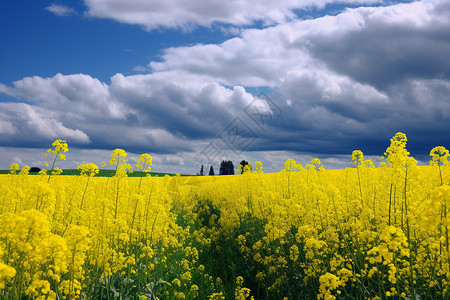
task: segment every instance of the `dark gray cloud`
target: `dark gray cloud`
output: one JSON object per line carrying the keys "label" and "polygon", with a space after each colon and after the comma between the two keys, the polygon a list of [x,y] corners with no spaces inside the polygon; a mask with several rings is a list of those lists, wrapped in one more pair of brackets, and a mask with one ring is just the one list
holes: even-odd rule
{"label": "dark gray cloud", "polygon": [[406,79],[434,78],[449,79],[450,75],[450,34],[448,34],[449,26],[428,26],[424,28],[412,28],[406,24],[385,24],[369,23],[364,29],[358,32],[347,32],[341,35],[310,38],[309,50],[312,55],[327,64],[332,70],[349,76],[358,82],[369,84],[383,90],[390,86],[401,82]]}
{"label": "dark gray cloud", "polygon": [[341,95],[345,101],[331,102],[320,96],[319,88],[315,94],[310,92],[316,88],[310,81],[309,89],[310,93],[304,94],[296,87],[301,86],[302,78],[298,84],[294,81],[284,88],[285,96],[291,99],[296,99],[291,106],[281,105],[283,116],[270,122],[270,131],[261,134],[261,140],[256,142],[251,148],[255,150],[274,149],[283,149],[293,151],[333,154],[348,154],[355,149],[360,149],[371,155],[382,155],[389,144],[389,139],[398,131],[404,132],[409,137],[408,148],[413,154],[421,155],[428,154],[432,147],[442,144],[448,148],[450,143],[450,101],[448,97],[450,93],[450,82],[442,79],[420,80],[409,80],[390,87],[383,98],[378,102],[362,102],[357,93],[349,93]]}

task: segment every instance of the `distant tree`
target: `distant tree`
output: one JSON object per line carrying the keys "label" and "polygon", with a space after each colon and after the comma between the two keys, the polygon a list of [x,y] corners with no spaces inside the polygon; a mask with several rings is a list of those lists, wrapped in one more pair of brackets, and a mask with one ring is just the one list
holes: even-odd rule
{"label": "distant tree", "polygon": [[210,175],[215,175],[213,166],[210,167],[209,175],[212,176]]}
{"label": "distant tree", "polygon": [[[247,161],[243,160],[242,160],[239,165],[238,169],[241,173],[242,175],[244,172],[244,168],[246,165],[250,165],[249,164]],[[250,167],[251,169],[251,164]]]}
{"label": "distant tree", "polygon": [[234,171],[234,167],[232,161],[229,161],[228,164],[228,173],[229,175],[233,175],[235,174]]}
{"label": "distant tree", "polygon": [[219,174],[220,175],[227,175],[227,171],[226,166],[225,168],[226,162],[224,161],[222,161],[220,165]]}
{"label": "distant tree", "polygon": [[199,175],[202,176],[204,176],[204,172],[205,174],[204,169],[203,163],[201,166],[200,173]]}
{"label": "distant tree", "polygon": [[219,175],[234,175],[234,167],[232,161],[222,161],[220,167]]}
{"label": "distant tree", "polygon": [[41,169],[37,167],[31,167],[29,172],[33,173],[37,172],[36,173],[40,171],[41,171]]}

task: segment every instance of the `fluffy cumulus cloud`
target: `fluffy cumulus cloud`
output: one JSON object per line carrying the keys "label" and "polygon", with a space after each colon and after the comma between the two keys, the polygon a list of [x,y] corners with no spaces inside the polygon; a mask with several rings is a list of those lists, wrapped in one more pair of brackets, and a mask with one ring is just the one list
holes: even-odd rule
{"label": "fluffy cumulus cloud", "polygon": [[88,15],[103,18],[110,18],[123,23],[140,25],[150,30],[160,27],[174,27],[191,28],[198,25],[209,26],[215,23],[231,24],[237,26],[250,25],[257,21],[262,22],[267,25],[285,22],[296,18],[295,10],[313,8],[311,7],[322,8],[331,3],[360,3],[365,4],[382,3],[381,0],[307,0],[300,1],[296,0],[273,1],[269,0],[240,0],[220,1],[216,0],[196,1],[171,0],[167,1],[147,0],[125,1],[121,0],[84,0],[88,10]]}
{"label": "fluffy cumulus cloud", "polygon": [[80,129],[65,126],[59,119],[58,114],[41,108],[23,103],[0,103],[1,112],[0,115],[1,119],[0,126],[0,140],[2,145],[21,146],[25,146],[42,145],[43,141],[47,139],[54,139],[64,137],[75,142],[82,144],[89,143],[90,140],[88,135]]}
{"label": "fluffy cumulus cloud", "polygon": [[227,88],[214,82],[209,82],[194,78],[181,80],[181,74],[159,73],[155,74],[128,76],[118,74],[111,78],[111,84],[107,85],[89,76],[81,74],[69,75],[58,74],[50,78],[28,77],[13,83],[13,87],[3,87],[4,93],[19,99],[26,99],[27,103],[0,103],[2,119],[0,141],[5,145],[35,143],[58,137],[64,137],[77,146],[109,149],[115,147],[121,147],[140,152],[177,153],[181,151],[193,151],[194,140],[212,138],[236,113],[233,107],[242,108],[253,100],[253,96],[245,91],[242,87]]}
{"label": "fluffy cumulus cloud", "polygon": [[[266,160],[276,170],[275,164],[292,155],[300,160],[308,160],[313,152],[322,155],[325,162],[341,168],[344,156],[329,156],[333,154],[348,155],[354,149],[360,149],[369,155],[382,155],[393,135],[400,130],[408,135],[412,154],[424,154],[439,143],[449,148],[450,134],[450,74],[450,7],[447,1],[422,1],[379,7],[363,7],[348,9],[338,15],[302,20],[292,17],[292,9],[312,5],[314,1],[285,1],[280,3],[259,1],[251,11],[249,1],[207,2],[200,7],[187,2],[122,1],[85,0],[91,15],[144,26],[149,29],[160,26],[182,26],[196,21],[200,26],[218,22],[240,25],[259,20],[276,23],[264,29],[246,29],[238,36],[219,44],[204,44],[166,49],[160,61],[149,62],[150,73],[130,76],[116,73],[108,84],[84,74],[64,75],[58,74],[51,78],[27,77],[8,86],[0,83],[0,93],[16,98],[16,102],[0,103],[0,141],[3,145],[16,146],[27,142],[39,143],[48,138],[63,136],[81,147],[108,149],[122,147],[136,153],[149,152],[161,154],[161,163],[179,165],[187,172],[211,141],[230,155],[236,155],[227,129],[246,129],[248,159]],[[263,124],[247,111],[258,101],[250,90],[264,87],[268,96],[263,102],[267,109]],[[169,7],[173,10],[167,19]]]}
{"label": "fluffy cumulus cloud", "polygon": [[253,86],[264,85],[277,86],[281,80],[293,73],[306,72],[335,73],[350,77],[356,82],[365,83],[380,89],[408,78],[449,78],[450,58],[447,54],[450,50],[450,39],[447,33],[450,26],[450,14],[443,5],[436,2],[427,1],[393,5],[386,7],[364,7],[348,10],[336,16],[327,16],[310,20],[297,20],[284,24],[260,30],[252,29],[244,31],[240,37],[236,37],[218,45],[198,45],[190,47],[180,47],[166,49],[163,62],[151,62],[150,66],[156,71],[171,69],[182,69],[192,73],[208,75],[227,84],[241,84]]}

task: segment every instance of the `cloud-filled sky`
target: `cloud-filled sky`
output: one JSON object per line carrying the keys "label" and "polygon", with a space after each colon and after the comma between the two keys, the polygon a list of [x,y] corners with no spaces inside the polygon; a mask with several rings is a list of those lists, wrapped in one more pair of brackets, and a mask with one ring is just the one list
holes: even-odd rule
{"label": "cloud-filled sky", "polygon": [[357,148],[378,163],[389,143],[389,139],[400,130],[408,136],[407,149],[423,164],[431,148],[440,145],[450,148],[450,2],[446,0],[401,1],[387,0],[241,0],[219,1],[94,0],[52,1],[17,0],[4,2],[0,16],[0,169],[7,169],[12,162],[42,167],[45,163],[44,152],[56,138],[67,139],[70,150],[63,168],[72,168],[82,163],[108,161],[110,152],[117,147],[129,152],[131,163],[142,153],[149,153],[155,158],[152,170],[195,174],[201,164],[214,165],[217,173],[220,161],[227,158],[238,164],[242,159],[263,161],[264,171],[279,171],[288,157],[306,165],[313,156],[321,158],[325,168],[349,167],[350,153]]}

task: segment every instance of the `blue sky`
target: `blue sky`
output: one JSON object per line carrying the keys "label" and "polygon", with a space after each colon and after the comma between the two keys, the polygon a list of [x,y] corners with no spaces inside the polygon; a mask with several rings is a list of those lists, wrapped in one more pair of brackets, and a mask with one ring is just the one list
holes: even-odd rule
{"label": "blue sky", "polygon": [[[119,23],[109,19],[102,19],[90,17],[85,15],[86,8],[82,1],[69,1],[67,6],[48,1],[9,1],[7,9],[1,11],[2,25],[1,34],[2,42],[0,82],[9,83],[27,76],[36,76],[50,77],[58,73],[68,74],[85,73],[97,78],[104,82],[109,82],[111,77],[117,73],[132,74],[137,72],[132,70],[136,66],[145,66],[149,61],[158,60],[164,48],[201,43],[217,43],[227,40],[225,36],[216,30],[201,28],[189,33],[174,29],[144,31],[142,27]],[[58,15],[49,10],[52,5],[58,5],[73,9],[67,16]]]}
{"label": "blue sky", "polygon": [[64,167],[71,168],[83,163],[108,161],[109,154],[115,147],[129,151],[131,163],[140,153],[149,152],[154,158],[153,170],[186,173],[196,173],[200,164],[219,166],[221,159],[262,161],[266,171],[278,171],[288,157],[306,165],[313,156],[321,158],[326,168],[348,167],[351,151],[358,148],[377,163],[389,143],[389,138],[399,131],[407,133],[409,151],[422,163],[426,163],[429,150],[438,145],[449,147],[450,129],[450,3],[443,0],[406,1],[356,0],[214,1],[165,1],[143,0],[130,2],[123,0],[45,1],[18,0],[5,3],[0,15],[0,168],[7,168],[12,161],[37,167],[45,164],[44,152],[55,138],[65,138],[69,143],[70,151]]}

